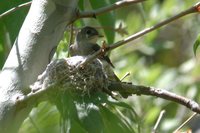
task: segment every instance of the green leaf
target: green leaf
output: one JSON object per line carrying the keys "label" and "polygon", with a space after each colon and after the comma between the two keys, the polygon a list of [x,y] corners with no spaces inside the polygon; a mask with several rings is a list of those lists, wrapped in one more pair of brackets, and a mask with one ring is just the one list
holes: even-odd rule
{"label": "green leaf", "polygon": [[20,128],[19,132],[22,133],[28,133],[26,132],[32,133],[36,133],[40,132],[47,133],[51,133],[60,132],[60,128],[58,122],[59,124],[60,115],[57,110],[56,107],[48,102],[41,102],[38,106],[38,107],[33,109],[27,118],[23,123]]}
{"label": "green leaf", "polygon": [[78,5],[80,10],[83,10],[84,8],[84,0],[79,0],[79,1]]}
{"label": "green leaf", "polygon": [[113,4],[119,1],[117,0],[109,0],[110,3],[108,4]]}
{"label": "green leaf", "polygon": [[[28,11],[28,8],[30,7],[24,7],[9,14],[8,15],[1,18],[0,19],[0,44],[2,48],[0,51],[0,68],[2,67],[4,63],[8,53],[9,53],[10,49],[10,44],[11,46],[14,42],[17,36],[21,26]],[[29,0],[19,0],[9,1],[9,2],[6,0],[1,0],[0,5],[0,14],[1,14],[16,6],[26,2]]]}
{"label": "green leaf", "polygon": [[126,122],[123,122],[122,118],[119,117],[107,108],[103,106],[98,107],[100,108],[100,111],[103,119],[104,125],[104,129],[105,131],[103,132],[108,133],[112,133],[110,132],[119,133],[134,133],[134,129],[133,131],[130,127],[129,129],[129,126],[124,123]]}
{"label": "green leaf", "polygon": [[199,47],[200,43],[200,34],[199,34],[196,41],[195,42],[193,46],[193,51],[195,56],[196,56],[196,52],[198,47]]}
{"label": "green leaf", "polygon": [[[29,7],[28,5],[28,7],[24,7],[19,9],[12,13],[0,19],[1,22],[5,24],[6,29],[7,29],[10,36],[11,43],[15,43],[14,42],[17,36],[23,22],[25,18],[25,17],[27,14]],[[0,14],[10,9],[19,5],[28,1],[29,0],[23,0],[9,1],[9,2],[6,0],[2,0],[0,6]],[[1,24],[0,26],[0,30],[2,30],[1,28]]]}
{"label": "green leaf", "polygon": [[6,58],[10,50],[10,44],[11,46],[10,42],[10,39],[8,34],[6,34],[7,31],[4,24],[1,22],[0,23],[0,68],[2,68]]}
{"label": "green leaf", "polygon": [[92,133],[99,133],[103,132],[103,127],[104,129],[102,118],[100,114],[98,106],[94,105],[96,104],[90,103],[82,103],[80,104],[81,103],[77,104],[76,105],[78,112],[79,118],[83,126],[87,131],[87,132]]}
{"label": "green leaf", "polygon": [[73,119],[79,121],[77,113],[77,109],[72,95],[70,92],[63,92],[65,93],[61,92],[63,93],[58,94],[58,98],[54,101],[56,101],[56,105],[61,115],[61,116],[64,120]]}
{"label": "green leaf", "polygon": [[128,104],[124,102],[117,101],[113,101],[109,100],[107,103],[110,105],[114,105],[128,109],[133,110],[133,108]]}
{"label": "green leaf", "polygon": [[80,123],[73,119],[71,121],[71,128],[69,132],[72,133],[89,133],[82,127],[84,126],[80,125]]}
{"label": "green leaf", "polygon": [[[97,19],[101,25],[103,28],[104,26],[104,32],[106,36],[108,43],[108,44],[112,44],[114,40],[114,36],[115,34],[114,30],[111,30],[115,28],[115,19],[112,12],[108,12],[101,15],[99,15],[98,14]],[[94,10],[100,8],[107,6],[108,4],[106,0],[102,0],[101,2],[93,0],[90,0],[90,3],[92,7]]]}

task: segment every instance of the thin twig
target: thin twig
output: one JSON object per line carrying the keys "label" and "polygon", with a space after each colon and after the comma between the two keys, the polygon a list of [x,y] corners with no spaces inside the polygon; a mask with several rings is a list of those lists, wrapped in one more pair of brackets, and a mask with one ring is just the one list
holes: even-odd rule
{"label": "thin twig", "polygon": [[126,77],[130,75],[130,72],[128,72],[119,80],[122,81],[126,78]]}
{"label": "thin twig", "polygon": [[25,3],[24,3],[15,7],[12,8],[5,12],[1,14],[0,15],[0,19],[5,16],[6,16],[15,11],[23,7],[26,7],[31,5],[32,1],[29,2]]}
{"label": "thin twig", "polygon": [[197,115],[197,113],[193,113],[187,120],[176,129],[173,133],[178,133],[179,130],[184,126],[193,118]]}
{"label": "thin twig", "polygon": [[118,27],[114,28],[110,26],[97,26],[93,28],[98,29],[103,29],[110,30],[116,32],[121,35],[123,36],[124,35],[128,35],[128,32],[124,29],[126,29],[126,27],[122,27],[122,23],[120,23]]}
{"label": "thin twig", "polygon": [[163,26],[170,23],[171,22],[180,18],[186,15],[193,13],[198,12],[197,7],[199,7],[200,5],[200,3],[196,4],[195,6],[193,6],[190,8],[176,15],[161,22],[151,27],[147,28],[146,28],[143,30],[132,35],[127,38],[116,43],[115,43],[109,47],[107,48],[110,50],[114,49],[122,45],[124,45],[124,44],[134,40],[150,32]]}
{"label": "thin twig", "polygon": [[80,12],[77,14],[77,18],[75,19],[79,18],[83,18],[94,17],[101,14],[114,10],[119,8],[133,4],[140,3],[145,1],[147,0],[123,0],[119,1],[111,5],[108,5],[108,6],[97,9],[90,11],[86,11]]}
{"label": "thin twig", "polygon": [[[190,8],[184,11],[183,11],[176,15],[161,22],[151,27],[147,28],[128,37],[109,46],[105,49],[105,53],[114,49],[123,45],[127,44],[127,43],[136,39],[144,35],[161,27],[168,24],[169,23],[180,18],[189,14],[199,12],[198,9],[200,6],[200,2],[196,4]],[[101,55],[101,50],[98,51],[93,54],[94,55],[89,56],[83,64],[85,64],[91,61]]]}
{"label": "thin twig", "polygon": [[161,120],[163,117],[166,111],[164,110],[163,109],[160,113],[155,125],[152,131],[152,133],[156,133],[156,131],[160,122],[161,122]]}
{"label": "thin twig", "polygon": [[100,15],[107,12],[123,7],[133,4],[134,4],[138,3],[143,2],[148,0],[122,0],[120,1],[119,1],[111,5],[106,6],[98,9],[87,11],[81,11],[81,13],[78,9],[76,12],[76,16],[67,24],[70,24],[77,20],[81,18],[96,18],[97,15]]}
{"label": "thin twig", "polygon": [[68,53],[67,57],[69,57],[69,53],[70,55],[69,51],[71,44],[72,46],[73,40],[73,35],[74,33],[73,22],[70,26],[70,38],[68,46]]}
{"label": "thin twig", "polygon": [[[96,30],[101,29],[110,30],[114,32],[116,32],[121,35],[123,36],[124,35],[128,35],[128,32],[126,31],[126,27],[122,27],[122,26],[121,22],[120,25],[118,27],[114,28],[110,26],[93,26],[93,28],[98,29]],[[73,31],[78,31],[83,28],[81,27],[82,28],[73,27]],[[71,33],[71,26],[69,29],[67,26],[66,31],[70,31]]]}

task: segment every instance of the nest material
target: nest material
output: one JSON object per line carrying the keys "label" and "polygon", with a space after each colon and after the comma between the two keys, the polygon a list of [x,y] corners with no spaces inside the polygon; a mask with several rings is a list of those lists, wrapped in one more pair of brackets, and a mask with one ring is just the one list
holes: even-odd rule
{"label": "nest material", "polygon": [[40,78],[40,83],[42,83],[43,88],[48,87],[54,85],[59,86],[59,88],[64,89],[66,90],[70,88],[70,90],[75,91],[81,91],[83,95],[84,94],[99,91],[103,91],[101,90],[107,89],[108,84],[107,86],[106,74],[104,73],[102,65],[98,59],[95,60],[81,67],[77,67],[81,62],[85,61],[86,57],[80,56],[76,56],[68,58],[56,60],[52,62],[48,65],[46,70],[42,75]]}

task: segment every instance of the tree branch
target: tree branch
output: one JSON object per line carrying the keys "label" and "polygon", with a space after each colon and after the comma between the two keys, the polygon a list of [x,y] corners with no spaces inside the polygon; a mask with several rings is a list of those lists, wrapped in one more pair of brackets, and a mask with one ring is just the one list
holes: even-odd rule
{"label": "tree branch", "polygon": [[192,100],[176,94],[171,92],[167,91],[166,90],[153,87],[149,87],[141,85],[137,85],[129,84],[121,82],[111,82],[109,88],[110,90],[115,91],[124,92],[129,94],[144,95],[149,95],[154,96],[171,101],[178,103],[185,106],[186,107],[195,112],[199,114],[200,114],[200,107],[198,103]]}
{"label": "tree branch", "polygon": [[119,1],[111,5],[108,5],[108,6],[97,9],[90,11],[86,11],[78,12],[77,17],[76,19],[83,18],[94,17],[98,15],[100,15],[107,12],[120,8],[126,6],[133,4],[134,4],[146,1],[147,0],[123,0]]}
{"label": "tree branch", "polygon": [[[198,2],[198,3],[186,10],[181,12],[178,14],[159,23],[151,27],[147,28],[145,28],[145,29],[134,34],[122,40],[112,44],[109,46],[105,48],[107,49],[103,49],[104,53],[105,53],[121,46],[127,44],[127,43],[136,39],[144,35],[161,27],[166,25],[171,22],[180,18],[189,14],[194,13],[200,12],[199,7],[200,9],[200,2]],[[102,49],[96,52],[92,55],[89,57],[87,59],[82,65],[83,65],[87,63],[96,58],[102,54]]]}
{"label": "tree branch", "polygon": [[[24,106],[17,106],[16,104],[17,98],[21,98],[31,90],[26,89],[38,78],[36,77],[43,72],[49,62],[49,56],[52,50],[59,42],[62,37],[65,30],[66,25],[72,20],[75,15],[75,10],[77,6],[78,0],[56,0],[52,1],[48,0],[33,0],[31,6],[14,44],[0,74],[0,81],[5,81],[0,83],[0,91],[1,89],[0,98],[0,132],[4,132],[9,133],[17,132],[21,124],[28,115],[34,105],[34,101],[29,104],[24,104]],[[11,10],[10,12],[15,10],[21,6]]]}
{"label": "tree branch", "polygon": [[0,15],[0,19],[4,17],[5,16],[6,16],[15,11],[23,7],[26,7],[31,5],[32,1],[26,3],[24,3],[15,7],[12,8],[5,12],[1,14]]}

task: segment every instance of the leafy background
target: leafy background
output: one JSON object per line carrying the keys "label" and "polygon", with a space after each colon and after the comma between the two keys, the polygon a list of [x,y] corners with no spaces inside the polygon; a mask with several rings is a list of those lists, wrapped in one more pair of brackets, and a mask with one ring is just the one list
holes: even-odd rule
{"label": "leafy background", "polygon": [[[128,72],[132,74],[124,80],[139,84],[162,88],[175,93],[192,99],[199,102],[199,83],[200,79],[199,74],[200,72],[199,55],[198,48],[195,58],[192,48],[200,30],[200,18],[199,14],[191,14],[169,24],[140,38],[112,51],[110,54],[111,59],[116,66],[115,71],[120,78]],[[115,128],[121,128],[118,131],[127,132],[125,128],[130,132],[151,132],[152,129],[161,111],[165,110],[166,112],[157,130],[164,133],[171,132],[187,119],[193,112],[186,108],[175,103],[151,96],[135,96],[135,95],[116,103],[106,99],[103,95],[104,102],[108,104],[108,107],[104,108],[97,106],[97,114],[89,117],[85,122],[91,123],[88,128],[92,133],[92,129],[97,127],[98,124],[94,123],[96,119],[103,120],[104,126],[107,125],[109,130],[105,128],[104,132],[116,132]],[[153,25],[182,11],[195,4],[197,0],[149,0],[140,4],[132,5],[109,12],[99,16],[96,19],[92,18],[82,19],[75,22],[74,26],[79,27],[87,25],[98,27],[100,32],[105,35],[105,40],[111,44],[137,32],[145,28]],[[22,133],[28,132],[32,133],[39,132],[60,132],[60,126],[61,116],[58,112],[57,108],[52,104],[48,102],[42,102],[32,110],[29,116],[24,122],[19,132]],[[21,26],[28,11],[29,7],[25,7],[0,19],[0,67],[2,67]],[[99,8],[108,5],[118,0],[102,0],[101,2],[92,0],[79,0],[79,6],[80,10],[87,10]],[[67,30],[58,47],[55,58],[67,57],[67,50],[69,42],[69,33]],[[0,0],[0,14],[17,5],[26,2],[26,0],[16,0],[14,1]],[[199,117],[196,117],[182,129],[186,131],[192,128],[194,133],[199,126]],[[75,119],[73,132],[86,132],[85,126],[78,124]],[[112,29],[119,27],[120,23],[127,32],[127,36]],[[121,127],[114,124],[122,122]],[[73,111],[81,112],[77,108]],[[63,102],[66,104],[68,99]]]}

